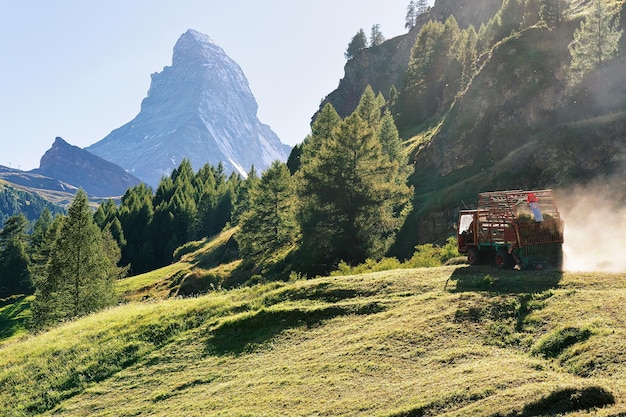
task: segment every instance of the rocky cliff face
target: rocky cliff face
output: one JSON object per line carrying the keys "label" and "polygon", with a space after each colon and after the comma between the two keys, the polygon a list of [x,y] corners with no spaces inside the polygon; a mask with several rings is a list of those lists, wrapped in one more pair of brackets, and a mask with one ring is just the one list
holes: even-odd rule
{"label": "rocky cliff face", "polygon": [[147,97],[143,100],[140,113],[130,122],[112,132],[107,137],[85,149],[97,155],[120,165],[150,185],[156,186],[163,175],[168,175],[187,157],[196,170],[208,163],[215,166],[221,161],[226,170],[246,174],[253,164],[258,171],[262,171],[275,160],[286,160],[290,147],[283,144],[269,126],[262,124],[257,117],[257,104],[250,90],[247,80],[240,67],[217,45],[208,36],[189,29],[179,39],[174,48],[172,65],[153,75]]}
{"label": "rocky cliff face", "polygon": [[404,85],[405,75],[409,61],[411,49],[422,26],[430,20],[445,21],[449,16],[454,16],[461,28],[473,25],[477,29],[495,15],[502,4],[502,0],[436,0],[433,7],[427,13],[420,15],[415,25],[408,33],[388,40],[380,45],[362,50],[346,63],[344,76],[339,83],[338,88],[329,94],[321,104],[320,109],[327,103],[331,103],[341,117],[346,117],[354,111],[367,85],[371,86],[376,93],[381,93],[388,99],[390,88],[394,85],[399,92]]}
{"label": "rocky cliff face", "polygon": [[[39,168],[29,172],[32,174],[38,174],[44,177],[51,178],[71,185],[77,188],[83,188],[91,197],[113,197],[123,195],[127,189],[140,183],[140,180],[117,165],[94,155],[78,147],[69,144],[58,136],[52,146],[41,158]],[[38,188],[54,189],[47,185]]]}

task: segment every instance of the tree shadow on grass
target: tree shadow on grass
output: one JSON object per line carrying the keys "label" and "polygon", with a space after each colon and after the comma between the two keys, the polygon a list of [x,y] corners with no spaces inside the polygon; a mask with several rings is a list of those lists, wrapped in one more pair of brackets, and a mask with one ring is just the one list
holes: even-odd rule
{"label": "tree shadow on grass", "polygon": [[[484,291],[499,294],[517,294],[540,293],[557,288],[560,281],[563,275],[563,271],[551,270],[525,270],[521,271],[513,270],[501,270],[491,266],[470,266],[457,268],[446,282],[445,289],[451,292],[469,292]],[[457,285],[451,285],[452,280]]]}
{"label": "tree shadow on grass", "polygon": [[287,329],[301,327],[311,328],[320,324],[325,321],[336,317],[356,314],[361,315],[373,314],[384,311],[385,307],[377,302],[337,306],[337,305],[317,308],[263,309],[223,321],[215,328],[211,332],[207,341],[206,353],[214,355],[236,355],[251,352],[261,345]]}
{"label": "tree shadow on grass", "polygon": [[604,388],[596,386],[591,386],[578,389],[574,388],[567,388],[556,391],[536,401],[526,405],[521,412],[508,413],[507,417],[523,417],[560,415],[564,413],[576,411],[591,410],[615,404],[615,396]]}

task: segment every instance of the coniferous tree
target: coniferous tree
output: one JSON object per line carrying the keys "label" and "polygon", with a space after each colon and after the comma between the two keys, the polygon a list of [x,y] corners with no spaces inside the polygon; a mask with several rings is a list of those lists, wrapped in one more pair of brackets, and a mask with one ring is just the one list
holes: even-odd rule
{"label": "coniferous tree", "polygon": [[79,190],[69,208],[68,213],[62,223],[47,265],[45,276],[36,280],[36,296],[32,306],[33,322],[36,327],[45,327],[60,321],[87,314],[115,303],[116,299],[113,284],[115,277],[115,266],[107,255],[101,232],[95,222],[84,190]]}
{"label": "coniferous tree", "polygon": [[381,44],[385,41],[385,38],[380,29],[380,24],[374,24],[371,29],[370,43],[370,47],[377,46]]}
{"label": "coniferous tree", "polygon": [[30,266],[30,260],[26,250],[26,229],[28,225],[27,218],[22,214],[9,217],[6,221],[3,228],[0,232],[0,298],[18,294],[30,294],[32,291],[32,280]]}
{"label": "coniferous tree", "polygon": [[237,197],[231,217],[231,221],[234,225],[238,224],[241,217],[244,213],[250,210],[253,190],[258,187],[260,180],[257,174],[256,169],[252,166],[241,186]]}
{"label": "coniferous tree", "polygon": [[396,161],[401,169],[405,165],[408,169],[407,161],[407,157],[403,149],[402,143],[396,125],[390,112],[386,111],[381,120],[379,128],[377,131],[377,138],[381,145],[383,153],[386,154],[390,161]]}
{"label": "coniferous tree", "polygon": [[574,32],[574,39],[569,47],[572,58],[569,68],[568,76],[570,85],[576,85],[595,68],[600,67],[607,61],[617,55],[619,43],[623,30],[619,28],[619,15],[611,11],[607,5],[600,0],[594,0],[592,9]]}
{"label": "coniferous tree", "polygon": [[300,248],[302,267],[306,273],[313,274],[328,272],[341,260],[354,264],[364,261],[367,257],[379,257],[383,255],[401,222],[398,208],[407,202],[410,192],[407,186],[396,178],[400,174],[397,163],[390,162],[373,130],[356,111],[342,122],[339,129],[325,141],[316,155],[303,155],[303,164],[299,172],[301,183],[299,191],[301,199],[301,208],[299,215],[302,236]]}
{"label": "coniferous tree", "polygon": [[196,226],[196,238],[202,238],[211,236],[218,232],[215,220],[217,204],[219,199],[215,174],[215,169],[208,164],[206,164],[197,172],[194,187],[196,188],[198,196]]}
{"label": "coniferous tree", "polygon": [[426,13],[429,9],[428,0],[412,0],[407,7],[407,12],[405,18],[405,28],[410,29],[416,25],[417,19],[421,14]]}
{"label": "coniferous tree", "polygon": [[359,115],[368,125],[371,129],[377,129],[380,122],[382,109],[385,103],[383,98],[377,97],[370,85],[367,85],[364,92],[361,97],[358,105],[356,111]]}
{"label": "coniferous tree", "polygon": [[550,28],[556,28],[560,26],[568,9],[568,3],[564,0],[540,0],[539,15],[542,22],[546,24]]}
{"label": "coniferous tree", "polygon": [[411,0],[408,6],[407,5],[407,10],[405,18],[405,27],[406,29],[410,29],[415,26],[415,22],[417,17],[417,13],[415,1]]}
{"label": "coniferous tree", "polygon": [[31,261],[31,269],[34,283],[38,279],[45,277],[45,269],[52,250],[53,245],[59,231],[63,216],[58,215],[53,218],[49,210],[45,209],[35,223],[33,227],[33,231],[29,237],[29,257]]}
{"label": "coniferous tree", "polygon": [[436,100],[434,96],[440,79],[445,73],[445,62],[442,62],[443,56],[448,54],[448,50],[443,51],[441,46],[445,28],[441,22],[430,21],[421,28],[412,47],[404,87],[399,98],[398,124],[404,128],[421,123],[427,116],[433,113],[437,106]]}
{"label": "coniferous tree", "polygon": [[396,112],[396,106],[398,98],[398,93],[397,89],[395,85],[392,85],[389,92],[389,99],[387,103],[387,107],[393,116]]}
{"label": "coniferous tree", "polygon": [[346,51],[344,54],[345,58],[349,60],[353,58],[357,53],[367,47],[367,38],[363,29],[361,28],[355,35],[350,42]]}
{"label": "coniferous tree", "polygon": [[292,149],[289,156],[286,164],[290,171],[292,175],[299,170],[301,163],[300,159],[302,152],[302,144],[296,144]]}
{"label": "coniferous tree", "polygon": [[327,103],[322,109],[313,123],[311,127],[311,133],[305,140],[302,145],[302,154],[300,158],[301,165],[309,162],[308,159],[313,158],[320,150],[323,144],[335,136],[341,124],[341,118],[331,104]]}
{"label": "coniferous tree", "polygon": [[153,193],[151,189],[143,183],[129,189],[122,198],[120,206],[118,210],[118,215],[124,234],[126,244],[121,247],[122,251],[122,258],[121,263],[124,265],[130,264],[131,268],[131,273],[135,274],[148,271],[157,265],[158,261],[155,256],[154,247],[152,242],[151,227],[154,215],[153,200]]}
{"label": "coniferous tree", "polygon": [[242,258],[246,264],[259,266],[269,261],[280,261],[288,250],[294,246],[298,231],[298,225],[295,217],[296,213],[295,190],[294,184],[287,166],[276,160],[263,174],[257,186],[250,190],[250,198],[249,209],[242,215],[240,223],[241,229],[237,235],[240,252]]}

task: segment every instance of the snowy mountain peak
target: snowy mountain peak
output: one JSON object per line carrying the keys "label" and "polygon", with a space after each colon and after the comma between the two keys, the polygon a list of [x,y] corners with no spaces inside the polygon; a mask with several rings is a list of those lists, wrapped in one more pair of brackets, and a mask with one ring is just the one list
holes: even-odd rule
{"label": "snowy mountain peak", "polygon": [[243,175],[254,165],[257,171],[262,171],[275,160],[286,160],[291,147],[283,144],[270,127],[260,122],[257,117],[257,104],[242,69],[216,44],[206,35],[191,29],[181,35],[174,47],[172,65],[164,67],[162,72],[151,74],[151,84],[146,98],[142,101],[140,113],[130,122],[112,132],[105,138],[86,149],[103,158],[118,164],[150,185],[157,185],[163,175],[168,175],[186,157],[197,170],[207,163],[215,166],[221,161],[228,172],[238,172]]}
{"label": "snowy mountain peak", "polygon": [[209,36],[196,31],[192,29],[189,29],[179,38],[174,47],[173,60],[173,64],[180,64],[185,61],[207,61],[212,59],[216,54],[228,58],[222,48],[217,45]]}

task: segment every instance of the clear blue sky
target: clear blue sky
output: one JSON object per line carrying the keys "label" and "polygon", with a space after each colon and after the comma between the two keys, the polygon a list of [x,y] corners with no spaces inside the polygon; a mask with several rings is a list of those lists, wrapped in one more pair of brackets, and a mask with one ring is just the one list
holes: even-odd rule
{"label": "clear blue sky", "polygon": [[317,109],[323,97],[335,89],[343,76],[344,52],[353,35],[362,27],[368,35],[373,24],[380,24],[382,33],[389,38],[405,33],[404,18],[409,0],[131,0],[0,0],[0,165],[29,170],[38,167],[41,156],[48,150],[57,135],[76,146],[85,147],[98,141],[136,116],[150,84],[150,75],[171,64],[172,49],[179,36],[190,28],[209,35],[243,69],[259,107],[258,117],[276,132],[283,142],[292,145],[300,143],[309,132],[310,117]]}

